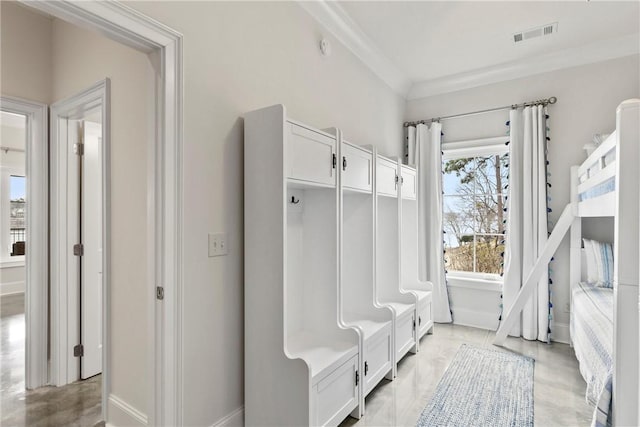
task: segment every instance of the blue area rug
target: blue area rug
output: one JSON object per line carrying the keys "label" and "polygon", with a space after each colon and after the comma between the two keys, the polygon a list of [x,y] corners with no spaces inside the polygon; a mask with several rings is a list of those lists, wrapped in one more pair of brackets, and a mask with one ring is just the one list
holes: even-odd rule
{"label": "blue area rug", "polygon": [[416,426],[433,427],[438,426],[461,427],[481,426],[526,427],[533,426],[534,420],[533,394],[534,374],[534,359],[516,354],[481,348],[463,344],[440,381],[432,399],[419,418]]}

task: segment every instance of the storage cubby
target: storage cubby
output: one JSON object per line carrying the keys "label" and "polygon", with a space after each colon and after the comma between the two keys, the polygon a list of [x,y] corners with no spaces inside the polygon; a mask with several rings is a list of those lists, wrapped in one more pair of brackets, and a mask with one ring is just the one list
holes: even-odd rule
{"label": "storage cubby", "polygon": [[379,304],[391,308],[393,312],[394,348],[393,374],[396,375],[397,362],[401,360],[409,350],[416,350],[415,325],[416,295],[401,289],[400,284],[400,239],[399,235],[400,225],[399,186],[400,179],[398,171],[398,162],[377,155],[376,166],[376,273],[376,299]]}
{"label": "storage cubby", "polygon": [[385,376],[392,379],[393,348],[392,335],[392,309],[377,304],[374,293],[375,258],[374,249],[374,200],[372,180],[373,176],[373,153],[367,149],[343,142],[341,147],[342,165],[342,259],[341,265],[342,315],[345,323],[358,329],[362,337],[361,370],[363,374],[363,399]]}
{"label": "storage cubby", "polygon": [[360,339],[357,331],[339,323],[339,272],[338,268],[339,216],[339,190],[337,186],[337,141],[335,136],[287,119],[284,106],[278,105],[248,113],[245,117],[245,419],[247,425],[337,425],[358,407],[360,399]]}
{"label": "storage cubby", "polygon": [[431,289],[429,284],[418,280],[417,215],[417,183],[415,169],[400,167],[399,162],[377,155],[375,149],[355,145],[343,140],[340,130],[322,131],[288,118],[284,106],[277,105],[245,114],[244,178],[245,340],[245,425],[303,425],[336,426],[349,415],[359,418],[365,411],[365,397],[383,378],[394,379],[397,375],[397,363],[410,351],[417,351],[420,337],[431,328]]}
{"label": "storage cubby", "polygon": [[433,328],[432,303],[432,283],[419,280],[419,273],[418,218],[417,183],[416,170],[406,165],[401,165],[401,185],[400,189],[401,197],[401,234],[400,238],[401,242],[401,288],[414,294],[417,299],[415,318],[416,322],[416,337],[418,341]]}

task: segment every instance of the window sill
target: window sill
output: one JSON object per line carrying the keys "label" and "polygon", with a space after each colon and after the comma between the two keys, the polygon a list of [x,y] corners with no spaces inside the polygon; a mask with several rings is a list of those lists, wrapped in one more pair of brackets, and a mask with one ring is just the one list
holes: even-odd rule
{"label": "window sill", "polygon": [[500,280],[491,279],[480,277],[475,277],[463,275],[456,275],[455,273],[447,274],[447,282],[449,287],[453,287],[487,291],[498,292],[502,291],[503,282]]}
{"label": "window sill", "polygon": [[23,256],[21,257],[15,257],[19,259],[6,259],[0,260],[0,268],[7,268],[24,267],[25,265],[25,257]]}

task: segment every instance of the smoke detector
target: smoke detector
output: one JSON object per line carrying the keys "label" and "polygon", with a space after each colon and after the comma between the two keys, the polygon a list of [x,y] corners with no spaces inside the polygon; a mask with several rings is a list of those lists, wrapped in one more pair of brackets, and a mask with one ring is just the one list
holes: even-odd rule
{"label": "smoke detector", "polygon": [[524,31],[513,34],[513,40],[515,44],[534,38],[541,37],[545,37],[557,33],[558,29],[558,22],[553,23],[534,28],[529,29]]}

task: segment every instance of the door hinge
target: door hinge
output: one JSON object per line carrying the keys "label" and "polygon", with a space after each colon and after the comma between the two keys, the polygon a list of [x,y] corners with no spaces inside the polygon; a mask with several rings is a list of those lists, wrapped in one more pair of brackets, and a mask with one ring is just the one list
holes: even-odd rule
{"label": "door hinge", "polygon": [[419,326],[421,326],[421,316],[419,316],[418,323]]}
{"label": "door hinge", "polygon": [[337,157],[335,153],[333,153],[332,156],[332,165],[333,169],[335,169],[337,165]]}
{"label": "door hinge", "polygon": [[414,317],[413,322],[413,329],[415,332],[416,326],[416,322]]}
{"label": "door hinge", "polygon": [[164,288],[160,286],[157,286],[156,289],[156,299],[159,300],[163,300],[164,298]]}
{"label": "door hinge", "polygon": [[355,385],[358,386],[359,382],[359,373],[357,369],[355,372]]}
{"label": "door hinge", "polygon": [[398,175],[396,173],[395,180],[395,186],[397,190],[399,179]]}
{"label": "door hinge", "polygon": [[368,368],[368,363],[369,362],[365,361],[364,366],[364,372],[365,376],[367,376],[369,367]]}
{"label": "door hinge", "polygon": [[73,148],[74,154],[81,156],[84,154],[84,144],[81,142],[77,142],[79,143],[74,143]]}
{"label": "door hinge", "polygon": [[76,357],[83,357],[84,355],[84,348],[82,344],[79,344],[73,347],[73,356]]}
{"label": "door hinge", "polygon": [[75,244],[73,247],[73,255],[76,256],[83,256],[84,249],[83,244],[79,243],[80,244]]}

